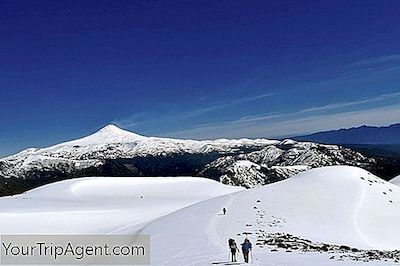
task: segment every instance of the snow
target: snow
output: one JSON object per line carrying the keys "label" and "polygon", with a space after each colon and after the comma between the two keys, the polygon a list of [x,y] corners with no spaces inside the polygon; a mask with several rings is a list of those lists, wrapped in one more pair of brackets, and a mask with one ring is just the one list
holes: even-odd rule
{"label": "snow", "polygon": [[400,186],[400,175],[398,176],[397,176],[390,180],[389,182],[395,185]]}
{"label": "snow", "polygon": [[246,160],[239,160],[237,161],[235,166],[237,167],[241,167],[248,168],[255,167],[257,169],[261,168],[260,167],[260,166],[250,161]]}
{"label": "snow", "polygon": [[99,144],[112,143],[126,143],[135,142],[146,139],[146,137],[137,134],[126,130],[121,129],[114,125],[108,125],[93,134],[86,137],[80,139],[67,142],[57,145],[54,147],[67,146],[82,146]]}
{"label": "snow", "polygon": [[[270,232],[285,232],[318,242],[333,244],[342,244],[358,248],[391,250],[398,249],[400,242],[399,236],[400,232],[400,188],[384,181],[359,168],[342,166],[336,166],[310,170],[289,179],[263,187],[252,189],[205,201],[178,211],[155,221],[144,228],[143,233],[149,233],[152,238],[152,265],[208,265],[214,263],[227,262],[227,240],[234,237],[239,244],[244,238],[243,232],[253,232],[249,237],[253,244],[256,242],[254,235],[258,228]],[[304,254],[296,253],[290,254],[283,252],[271,253],[268,248],[261,249],[255,246],[254,255],[257,260],[255,265],[294,265],[333,265],[342,263],[329,260],[330,254]],[[227,207],[227,215],[218,215],[223,207]],[[261,219],[258,211],[266,214]],[[347,260],[346,265],[356,263]],[[384,265],[382,261],[373,265]],[[177,234],[177,228],[184,233]]]}
{"label": "snow", "polygon": [[270,167],[273,169],[290,170],[294,171],[296,170],[301,171],[305,171],[310,169],[310,166],[306,165],[293,165],[291,166],[274,166]]}
{"label": "snow", "polygon": [[297,143],[297,141],[290,139],[286,139],[280,142],[282,143],[279,144],[284,145],[292,145]]}
{"label": "snow", "polygon": [[63,181],[47,185],[16,196],[0,198],[0,234],[109,234],[129,225],[134,226],[144,223],[181,208],[203,200],[242,190],[238,187],[230,187],[209,179],[189,177],[90,177]]}
{"label": "snow", "polygon": [[[248,237],[253,243],[254,265],[360,265],[360,262],[331,260],[332,253],[306,253],[295,251],[288,253],[284,251],[271,252],[271,246],[260,247],[255,245],[257,232],[263,230],[269,233],[287,233],[317,242],[349,246],[364,249],[396,250],[400,245],[400,187],[384,181],[366,171],[359,168],[346,166],[333,166],[309,170],[286,180],[265,186],[246,190],[236,187],[230,187],[208,179],[187,177],[95,177],[67,180],[44,186],[20,195],[0,199],[0,234],[135,234],[139,233],[150,234],[151,240],[151,265],[209,265],[216,264],[227,265],[227,240],[234,237],[239,244],[243,241],[245,232],[251,233]],[[375,261],[366,265],[393,265],[393,262]],[[223,215],[222,210],[225,206],[227,214]],[[244,161],[239,163],[246,165],[250,163]]]}

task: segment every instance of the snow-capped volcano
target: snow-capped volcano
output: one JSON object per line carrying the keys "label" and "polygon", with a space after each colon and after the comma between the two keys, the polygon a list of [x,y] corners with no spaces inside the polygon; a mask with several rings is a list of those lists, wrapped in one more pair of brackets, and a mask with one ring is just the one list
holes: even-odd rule
{"label": "snow-capped volcano", "polygon": [[57,145],[58,146],[82,146],[95,145],[111,143],[129,143],[146,140],[146,137],[142,136],[126,130],[124,130],[114,125],[108,125],[93,134],[83,138],[67,142]]}
{"label": "snow-capped volcano", "polygon": [[[298,142],[290,140],[246,139],[186,140],[143,136],[121,129],[114,125],[108,125],[91,135],[45,148],[32,148],[0,160],[0,195],[12,194],[53,181],[75,177],[104,175],[109,176],[203,176],[222,181],[226,183],[248,187],[265,184],[277,181],[309,168],[330,165],[347,164],[369,168],[373,161],[354,151],[333,145],[324,145],[307,142]],[[246,161],[251,163],[242,163]]]}
{"label": "snow-capped volcano", "polygon": [[[269,144],[273,144],[279,142],[274,140],[260,139],[252,140],[248,139],[230,140],[226,139],[210,140],[183,140],[166,138],[150,137],[145,137],[129,131],[121,129],[114,125],[109,125],[88,136],[49,147],[41,149],[28,149],[37,155],[44,155],[52,157],[74,159],[80,160],[83,157],[94,159],[99,159],[99,156],[103,158],[115,158],[124,155],[139,155],[143,156],[150,155],[155,155],[171,153],[208,153],[213,151],[226,152],[237,151],[237,149],[245,146],[259,148]],[[24,150],[21,154],[27,153]]]}

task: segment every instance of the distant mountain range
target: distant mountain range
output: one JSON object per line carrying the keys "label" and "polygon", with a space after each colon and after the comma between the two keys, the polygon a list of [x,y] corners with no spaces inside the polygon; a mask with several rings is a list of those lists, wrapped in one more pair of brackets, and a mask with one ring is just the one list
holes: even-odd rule
{"label": "distant mountain range", "polygon": [[[387,126],[383,127],[365,126],[351,128],[347,129],[343,129],[320,132],[308,135],[294,137],[293,139],[300,141],[309,141],[328,144],[400,144],[400,123]],[[400,114],[399,117],[400,120]]]}
{"label": "distant mountain range", "polygon": [[376,161],[350,149],[339,146],[289,140],[247,139],[189,140],[149,137],[142,136],[119,128],[113,125],[108,125],[90,136],[41,149],[33,148],[25,150],[15,155],[0,159],[0,195],[7,195],[19,193],[38,186],[60,180],[78,177],[93,176],[200,176],[210,178],[228,184],[249,187],[262,185],[278,181],[289,177],[299,172],[312,168],[333,165],[352,165],[362,167],[369,170],[376,168]]}

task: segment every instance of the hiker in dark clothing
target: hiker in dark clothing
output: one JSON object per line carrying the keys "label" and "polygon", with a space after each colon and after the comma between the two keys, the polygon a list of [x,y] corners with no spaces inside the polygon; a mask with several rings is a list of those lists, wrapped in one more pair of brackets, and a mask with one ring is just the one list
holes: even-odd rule
{"label": "hiker in dark clothing", "polygon": [[227,214],[226,213],[226,208],[224,206],[223,211],[223,215]]}
{"label": "hiker in dark clothing", "polygon": [[230,249],[231,255],[231,260],[232,262],[236,262],[237,261],[236,258],[236,251],[240,252],[239,251],[239,248],[238,250],[237,245],[234,239],[229,239],[228,244]]}
{"label": "hiker in dark clothing", "polygon": [[250,253],[252,249],[252,245],[250,241],[246,238],[242,244],[241,243],[243,255],[244,256],[244,260],[247,264],[249,261],[249,251]]}

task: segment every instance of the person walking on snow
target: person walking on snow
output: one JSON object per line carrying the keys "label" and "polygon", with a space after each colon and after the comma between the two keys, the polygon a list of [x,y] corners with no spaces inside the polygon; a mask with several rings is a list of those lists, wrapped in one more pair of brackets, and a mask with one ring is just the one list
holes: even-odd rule
{"label": "person walking on snow", "polygon": [[250,253],[252,249],[252,245],[250,241],[246,238],[245,238],[244,242],[241,244],[242,248],[242,249],[244,260],[247,264],[249,261],[249,251]]}
{"label": "person walking on snow", "polygon": [[227,214],[226,213],[226,208],[224,206],[223,211],[223,215]]}
{"label": "person walking on snow", "polygon": [[232,262],[236,262],[237,261],[236,258],[236,251],[240,252],[239,251],[239,248],[238,250],[237,245],[234,239],[229,239],[228,244],[230,249],[231,255],[231,260]]}

